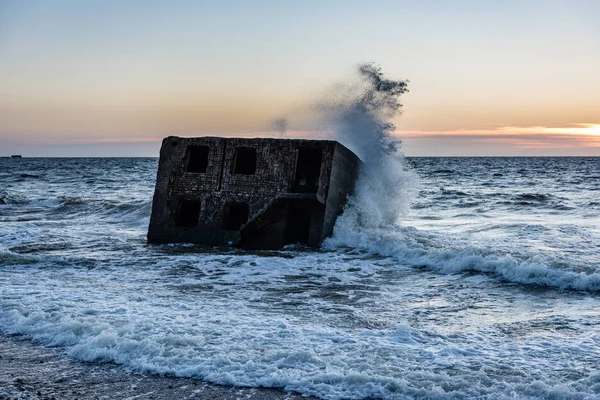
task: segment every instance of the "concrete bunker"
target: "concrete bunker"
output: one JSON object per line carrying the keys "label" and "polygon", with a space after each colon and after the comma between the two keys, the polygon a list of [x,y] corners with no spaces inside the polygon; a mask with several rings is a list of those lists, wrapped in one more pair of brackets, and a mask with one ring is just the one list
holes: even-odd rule
{"label": "concrete bunker", "polygon": [[352,190],[359,171],[360,161],[356,155],[336,141],[322,140],[254,139],[208,137],[189,138],[166,137],[162,144],[148,235],[149,243],[174,243],[181,242],[212,245],[234,245],[247,248],[276,249],[288,244],[297,243],[316,247],[332,232],[335,222]]}

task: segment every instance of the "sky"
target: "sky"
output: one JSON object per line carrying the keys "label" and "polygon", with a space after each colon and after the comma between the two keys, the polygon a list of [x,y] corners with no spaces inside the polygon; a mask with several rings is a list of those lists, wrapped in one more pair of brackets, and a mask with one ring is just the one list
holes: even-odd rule
{"label": "sky", "polygon": [[343,0],[166,1],[144,0],[0,0],[0,156],[18,153],[27,156],[157,156],[163,136],[270,136],[274,118],[289,118],[290,137],[318,135],[297,115],[336,83],[351,79],[358,63],[376,62],[390,78],[409,80],[409,92],[403,96],[403,114],[394,120],[406,156],[491,156],[600,155],[600,1],[594,0],[479,0],[365,1]]}

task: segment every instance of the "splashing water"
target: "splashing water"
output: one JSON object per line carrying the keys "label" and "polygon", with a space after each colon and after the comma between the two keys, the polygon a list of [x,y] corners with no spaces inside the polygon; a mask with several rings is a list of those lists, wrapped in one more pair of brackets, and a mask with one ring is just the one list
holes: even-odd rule
{"label": "splashing water", "polygon": [[370,63],[358,65],[358,81],[348,85],[337,85],[330,96],[318,105],[323,120],[332,137],[348,146],[360,156],[364,163],[353,195],[349,200],[348,206],[336,225],[335,234],[340,235],[362,229],[395,224],[400,216],[407,213],[418,192],[418,182],[416,174],[409,168],[400,149],[400,140],[392,135],[395,127],[391,120],[400,114],[402,107],[399,97],[407,91],[407,81],[386,79],[379,66]]}

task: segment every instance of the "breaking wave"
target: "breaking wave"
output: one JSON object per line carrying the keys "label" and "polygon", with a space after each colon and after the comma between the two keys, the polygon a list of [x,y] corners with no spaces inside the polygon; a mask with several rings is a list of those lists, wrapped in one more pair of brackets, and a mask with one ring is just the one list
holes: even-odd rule
{"label": "breaking wave", "polygon": [[354,220],[355,224],[363,228],[395,224],[401,216],[407,213],[412,202],[418,193],[418,182],[417,175],[407,163],[402,152],[400,139],[393,136],[395,126],[392,121],[400,114],[402,107],[400,96],[408,91],[408,81],[387,79],[380,68],[374,64],[363,64],[358,66],[357,78],[353,84],[338,84],[332,90],[318,105],[321,123],[332,138],[340,141],[358,154],[363,163],[355,188],[355,192],[350,198],[339,223],[348,223],[347,220]]}
{"label": "breaking wave", "polygon": [[365,230],[342,219],[340,224],[336,226],[336,234],[325,242],[328,248],[350,248],[361,249],[370,253],[392,258],[402,265],[417,267],[424,267],[439,273],[452,274],[473,272],[487,274],[498,277],[507,282],[556,288],[563,290],[576,290],[596,292],[600,291],[600,275],[592,264],[583,270],[576,270],[571,260],[565,257],[552,257],[533,254],[524,250],[502,251],[491,246],[478,246],[457,240],[453,241],[430,233],[420,232],[413,228],[402,227]]}
{"label": "breaking wave", "polygon": [[[363,164],[354,192],[336,223],[333,237],[327,242],[329,246],[356,247],[394,258],[402,263],[414,266],[427,266],[441,273],[453,273],[471,271],[496,275],[510,282],[554,287],[565,289],[600,291],[600,274],[596,272],[575,271],[568,261],[558,261],[548,257],[527,254],[516,256],[510,253],[497,251],[493,246],[484,248],[468,243],[452,242],[441,245],[435,241],[429,242],[431,236],[402,228],[399,224],[402,216],[407,215],[420,190],[420,185],[415,172],[406,161],[400,147],[400,140],[392,135],[395,126],[391,121],[401,112],[400,96],[407,91],[407,82],[387,79],[379,67],[372,64],[365,64],[358,67],[359,81],[356,85],[336,85],[336,95],[330,97],[320,105],[333,137],[346,144],[361,156]],[[517,207],[542,206],[557,210],[572,210],[555,196],[539,193],[521,193],[506,202]],[[460,198],[470,196],[462,191],[441,188],[441,196],[449,198]],[[456,209],[482,206],[482,201],[474,200],[453,205]],[[433,170],[429,174],[446,176],[456,174],[456,169],[442,168]]]}

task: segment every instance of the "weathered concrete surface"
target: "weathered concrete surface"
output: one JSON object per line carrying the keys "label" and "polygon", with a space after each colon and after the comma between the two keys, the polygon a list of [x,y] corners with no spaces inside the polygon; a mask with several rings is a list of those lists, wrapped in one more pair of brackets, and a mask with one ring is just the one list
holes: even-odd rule
{"label": "weathered concrete surface", "polygon": [[182,242],[213,245],[236,245],[250,248],[277,249],[289,243],[301,243],[317,247],[325,237],[331,235],[336,218],[341,212],[358,174],[360,162],[357,156],[338,142],[322,140],[255,139],[206,137],[192,138],[166,137],[162,144],[148,238],[149,243],[169,243]]}
{"label": "weathered concrete surface", "polygon": [[84,363],[71,360],[61,355],[57,350],[37,346],[28,341],[12,337],[7,337],[0,334],[0,400],[32,399],[47,400],[92,399],[96,400],[137,399],[169,400],[173,399],[268,400],[315,400],[279,389],[243,388],[210,384],[197,379],[188,378],[166,377],[128,372],[118,365],[109,364]]}

